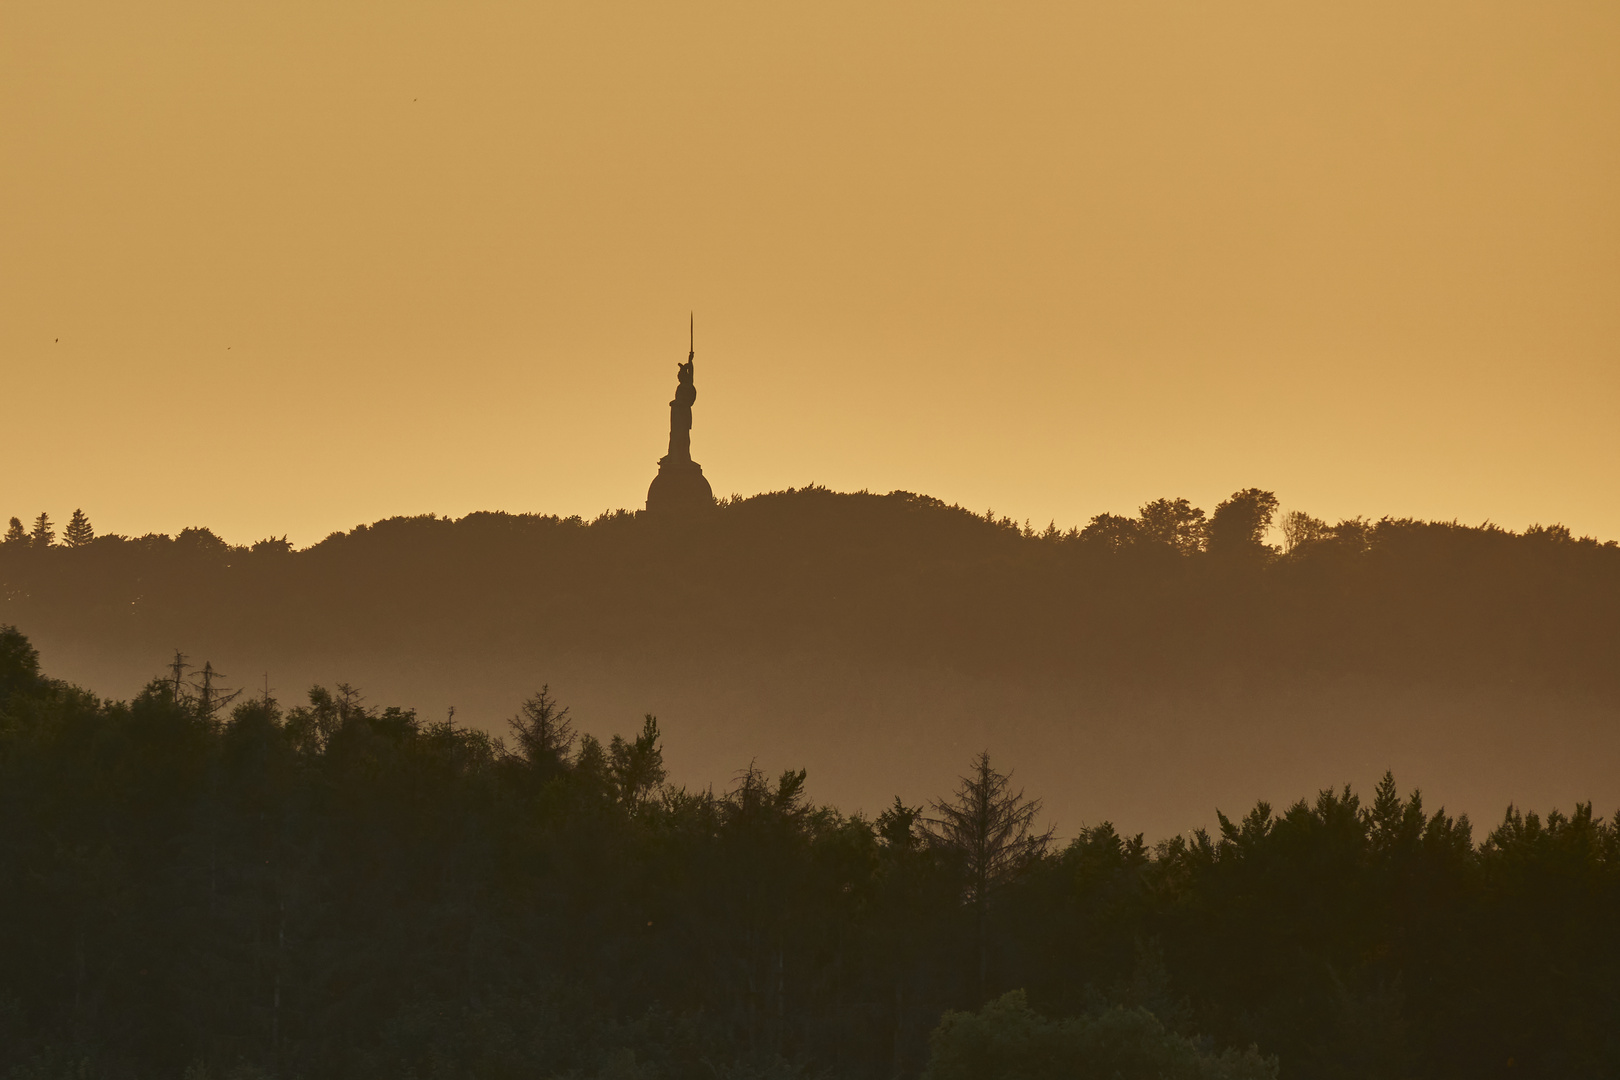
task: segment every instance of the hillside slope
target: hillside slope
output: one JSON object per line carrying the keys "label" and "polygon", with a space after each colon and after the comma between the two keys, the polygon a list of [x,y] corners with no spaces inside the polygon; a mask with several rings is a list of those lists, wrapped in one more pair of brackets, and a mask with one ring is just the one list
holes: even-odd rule
{"label": "hillside slope", "polygon": [[622,729],[649,710],[662,719],[674,779],[723,786],[752,759],[768,768],[807,765],[817,797],[852,808],[887,804],[897,777],[912,801],[941,792],[973,751],[988,746],[1068,829],[1107,817],[1130,830],[1177,830],[1219,806],[1350,780],[1369,783],[1387,767],[1428,784],[1430,800],[1495,820],[1505,803],[1620,802],[1620,549],[1551,528],[1516,534],[1492,527],[1391,520],[1317,528],[1285,556],[1261,545],[1258,532],[1222,544],[1204,521],[1192,540],[1152,519],[1100,518],[1084,531],[1038,533],[912,494],[840,494],[814,488],[729,501],[701,523],[676,525],[622,512],[591,521],[527,515],[397,518],[355,528],[299,552],[274,541],[233,549],[202,529],[172,537],[102,537],[80,548],[0,544],[0,616],[37,642],[48,669],[107,696],[129,697],[179,650],[255,688],[264,672],[285,701],[314,683],[353,683],[374,703],[400,704],[500,731],[520,699],[547,681],[589,729]]}

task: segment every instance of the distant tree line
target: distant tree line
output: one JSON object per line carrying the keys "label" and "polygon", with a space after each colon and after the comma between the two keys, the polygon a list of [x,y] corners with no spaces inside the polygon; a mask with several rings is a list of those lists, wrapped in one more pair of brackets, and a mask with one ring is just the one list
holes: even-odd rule
{"label": "distant tree line", "polygon": [[1102,822],[1061,843],[1040,825],[1040,808],[984,753],[952,791],[926,807],[894,804],[873,819],[813,804],[799,769],[771,778],[748,765],[726,791],[689,791],[667,783],[657,720],[607,743],[575,733],[568,711],[544,689],[517,708],[505,737],[366,703],[355,688],[315,689],[290,709],[265,691],[228,702],[214,672],[179,656],[131,702],[108,701],[43,676],[27,639],[0,629],[0,1077],[619,1078],[1024,1078],[1615,1077],[1620,1065],[1620,830],[1584,805],[1543,817],[1514,808],[1478,843],[1468,820],[1430,809],[1386,775],[1367,802],[1346,786],[1275,812],[1269,805],[1153,846]]}
{"label": "distant tree line", "polygon": [[1038,528],[905,492],[843,494],[809,488],[725,501],[704,520],[679,524],[620,511],[594,519],[481,513],[454,520],[429,516],[381,520],[297,550],[283,537],[232,547],[204,528],[133,538],[96,534],[80,513],[68,528],[70,546],[59,545],[44,514],[30,531],[16,520],[0,550],[0,617],[44,639],[68,636],[112,653],[149,654],[177,641],[230,639],[262,653],[294,640],[315,654],[336,653],[354,641],[403,655],[442,656],[460,650],[503,661],[567,650],[603,655],[652,650],[671,655],[839,654],[875,663],[935,665],[986,673],[1058,672],[1098,682],[1146,685],[1341,676],[1478,688],[1497,684],[1620,700],[1620,546],[1549,526],[1524,530],[1389,518],[1326,523],[1299,510],[1280,515],[1273,492],[1242,489],[1207,513],[1183,498],[1149,501],[1133,516],[1103,514],[1077,529]]}
{"label": "distant tree line", "polygon": [[[49,548],[56,544],[56,530],[47,512],[41,512],[35,520],[31,529],[25,530],[22,521],[16,517],[10,517],[6,532],[0,543],[13,548],[26,547],[36,549]],[[62,545],[69,548],[81,548],[90,544],[95,538],[95,532],[89,520],[81,509],[75,509],[63,534]]]}

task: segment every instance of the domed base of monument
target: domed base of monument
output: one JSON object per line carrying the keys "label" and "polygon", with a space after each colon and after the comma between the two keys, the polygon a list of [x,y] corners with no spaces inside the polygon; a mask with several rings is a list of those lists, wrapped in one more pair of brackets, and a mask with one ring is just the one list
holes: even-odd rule
{"label": "domed base of monument", "polygon": [[703,475],[700,465],[691,461],[673,461],[667,456],[659,461],[660,468],[649,489],[646,508],[649,513],[665,516],[688,515],[714,508],[714,497],[709,483]]}

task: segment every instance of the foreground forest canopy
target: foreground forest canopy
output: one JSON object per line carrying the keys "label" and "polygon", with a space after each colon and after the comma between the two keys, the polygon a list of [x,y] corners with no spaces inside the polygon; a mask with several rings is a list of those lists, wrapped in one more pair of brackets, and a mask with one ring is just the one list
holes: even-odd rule
{"label": "foreground forest canopy", "polygon": [[1268,805],[1152,847],[1104,822],[1061,842],[1043,829],[1040,807],[982,754],[934,801],[865,817],[810,803],[802,770],[771,777],[745,766],[726,790],[687,791],[667,784],[657,720],[609,742],[575,736],[567,711],[543,691],[516,706],[503,739],[319,687],[292,708],[267,695],[226,706],[181,665],[126,704],[43,677],[26,637],[0,628],[0,1076],[21,1080],[157,1077],[621,1078],[671,1080],[834,1078],[1216,1080],[1311,1077],[1614,1077],[1620,1067],[1620,830],[1584,805],[1544,816],[1512,810],[1479,842],[1468,823],[1384,781],[1365,798],[1343,787],[1276,811]]}
{"label": "foreground forest canopy", "polygon": [[[202,527],[170,536],[99,536],[79,511],[60,536],[43,513],[29,526],[15,518],[0,548],[0,617],[39,640],[83,642],[156,664],[179,644],[262,656],[295,641],[307,652],[415,650],[425,655],[530,655],[563,651],[681,657],[803,652],[1012,675],[1048,672],[1134,685],[1326,674],[1473,686],[1501,683],[1610,697],[1620,689],[1620,548],[1551,525],[1516,534],[1494,526],[1402,520],[1323,522],[1297,511],[1277,518],[1277,498],[1256,488],[1239,491],[1208,514],[1183,499],[1157,499],[1132,516],[1100,515],[1081,530],[1036,529],[905,492],[841,494],[810,488],[726,501],[700,521],[678,524],[620,511],[593,520],[482,512],[456,520],[428,516],[385,520],[296,551],[282,539],[233,548]],[[1267,544],[1275,522],[1285,543]]]}

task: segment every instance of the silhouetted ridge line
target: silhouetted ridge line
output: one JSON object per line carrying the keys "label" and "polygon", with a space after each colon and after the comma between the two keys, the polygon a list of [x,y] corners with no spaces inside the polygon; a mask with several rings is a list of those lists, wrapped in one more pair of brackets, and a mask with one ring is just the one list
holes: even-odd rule
{"label": "silhouetted ridge line", "polygon": [[102,642],[108,650],[164,649],[204,636],[243,644],[301,641],[307,649],[365,647],[417,655],[483,649],[496,656],[543,654],[562,649],[609,655],[634,650],[738,654],[818,652],[987,672],[1084,672],[1113,683],[1333,672],[1475,686],[1507,681],[1609,696],[1620,687],[1620,549],[1552,526],[1517,534],[1497,527],[1396,519],[1326,524],[1298,513],[1283,518],[1284,551],[1264,542],[1277,500],[1252,488],[1237,493],[1207,516],[1181,499],[1150,502],[1135,518],[1102,514],[1082,529],[1040,530],[910,493],[839,493],[813,487],[721,501],[712,513],[672,534],[644,514],[613,511],[592,519],[498,513],[385,519],[295,551],[282,539],[234,548],[203,529],[133,539],[103,534],[75,549],[38,542],[39,531],[0,544],[0,619]]}

